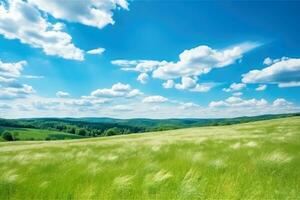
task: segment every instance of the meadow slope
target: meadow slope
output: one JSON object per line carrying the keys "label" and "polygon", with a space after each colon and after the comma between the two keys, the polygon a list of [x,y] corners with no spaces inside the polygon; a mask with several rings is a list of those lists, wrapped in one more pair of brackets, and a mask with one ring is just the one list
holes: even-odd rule
{"label": "meadow slope", "polygon": [[183,129],[168,131],[99,138],[61,141],[27,142],[10,142],[0,143],[0,199],[165,199],[286,199],[300,199],[300,116],[235,125]]}

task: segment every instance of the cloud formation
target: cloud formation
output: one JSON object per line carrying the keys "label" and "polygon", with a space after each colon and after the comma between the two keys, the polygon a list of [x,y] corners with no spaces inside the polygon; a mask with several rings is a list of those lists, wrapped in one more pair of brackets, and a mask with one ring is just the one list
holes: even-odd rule
{"label": "cloud formation", "polygon": [[250,99],[246,100],[239,97],[233,96],[231,97],[230,97],[225,100],[218,101],[214,101],[210,102],[209,107],[244,107],[249,106],[247,107],[260,106],[265,106],[269,103],[264,99]]}
{"label": "cloud formation", "polygon": [[57,97],[62,98],[66,98],[70,97],[70,94],[68,92],[58,91],[56,94]]}
{"label": "cloud formation", "polygon": [[137,89],[132,89],[130,85],[128,84],[124,84],[119,82],[119,83],[114,84],[111,88],[98,89],[92,92],[91,93],[90,97],[98,98],[99,97],[105,97],[109,98],[116,97],[134,97],[139,95],[142,93]]}
{"label": "cloud formation", "polygon": [[93,49],[86,52],[87,54],[96,55],[101,55],[105,52],[105,48],[100,48],[102,47],[94,49]]}
{"label": "cloud formation", "polygon": [[26,84],[22,84],[18,82],[18,78],[20,78],[21,77],[23,68],[27,65],[27,61],[21,61],[13,63],[8,63],[2,62],[0,59],[0,99],[8,99],[23,98],[27,97],[27,96],[35,93],[35,91],[31,86]]}
{"label": "cloud formation", "polygon": [[242,83],[233,83],[228,87],[230,88],[223,88],[223,91],[228,92],[234,92],[239,91],[245,88],[246,86],[246,84]]}
{"label": "cloud formation", "polygon": [[[155,78],[164,80],[168,81],[163,84],[164,88],[170,88],[174,87],[181,90],[186,89],[192,91],[199,91],[201,92],[208,91],[212,86],[205,85],[201,84],[197,84],[198,76],[209,73],[212,69],[217,68],[221,68],[229,65],[234,63],[238,60],[242,58],[243,54],[255,48],[260,45],[257,43],[243,43],[238,45],[224,49],[219,50],[203,45],[187,50],[183,51],[179,56],[179,60],[176,62],[169,61],[143,60],[116,60],[112,61],[112,64],[120,66],[122,70],[129,71],[134,71],[142,73],[151,73],[152,77]],[[173,84],[174,80],[181,78],[181,83]]]}
{"label": "cloud formation", "polygon": [[113,15],[113,10],[120,8],[128,10],[128,2],[125,0],[79,0],[73,1],[63,0],[53,0],[49,1],[41,0],[28,0],[28,2],[34,5],[39,9],[51,15],[55,18],[65,20],[69,22],[75,22],[94,27],[101,29],[102,28],[109,24],[114,24]]}
{"label": "cloud formation", "polygon": [[137,78],[138,81],[143,84],[146,84],[149,78],[149,75],[146,73],[141,73]]}
{"label": "cloud formation", "polygon": [[156,95],[154,96],[150,96],[146,97],[141,101],[144,103],[163,103],[168,101],[168,99],[162,96]]}
{"label": "cloud formation", "polygon": [[242,76],[242,81],[245,83],[250,83],[271,84],[277,84],[279,88],[280,86],[281,88],[288,87],[295,87],[300,86],[300,59],[290,58],[289,58],[283,57],[285,58],[278,59],[274,61],[271,62],[273,63],[269,66],[260,70],[252,70]]}
{"label": "cloud formation", "polygon": [[267,86],[268,85],[262,84],[261,84],[254,90],[258,91],[262,91],[266,90]]}
{"label": "cloud formation", "polygon": [[67,33],[62,31],[62,27],[61,23],[51,23],[44,18],[41,14],[39,10],[31,4],[22,0],[8,0],[8,5],[0,4],[0,34],[4,35],[5,38],[10,39],[19,39],[22,43],[27,44],[35,48],[41,48],[46,55],[55,55],[67,59],[80,60],[80,61],[84,59],[84,55],[82,50],[76,47],[72,42],[72,37]]}

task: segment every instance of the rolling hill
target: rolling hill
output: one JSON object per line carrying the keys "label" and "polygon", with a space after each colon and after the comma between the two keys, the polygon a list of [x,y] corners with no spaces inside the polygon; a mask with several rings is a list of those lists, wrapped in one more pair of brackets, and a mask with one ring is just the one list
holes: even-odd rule
{"label": "rolling hill", "polygon": [[[265,120],[295,116],[299,116],[299,113],[294,113],[288,114],[267,115],[248,117],[229,118],[211,119],[143,119],[145,118],[127,119],[101,118],[42,118],[20,119],[0,119],[0,135],[5,131],[12,131],[12,134],[16,140],[41,140],[74,139],[88,137],[94,137],[118,135],[156,131],[168,130],[193,127],[229,125],[234,124],[245,123],[255,121]],[[23,136],[21,137],[17,136],[18,134]]]}
{"label": "rolling hill", "polygon": [[9,142],[0,143],[0,199],[165,199],[286,199],[299,199],[300,187],[300,153],[300,117],[290,117],[263,121],[224,126],[214,126],[182,129],[141,134],[135,134],[109,137],[59,141]]}

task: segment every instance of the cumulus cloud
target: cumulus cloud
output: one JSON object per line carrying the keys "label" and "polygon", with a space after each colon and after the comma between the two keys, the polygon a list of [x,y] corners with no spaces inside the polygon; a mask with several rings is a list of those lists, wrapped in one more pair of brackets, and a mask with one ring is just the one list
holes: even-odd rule
{"label": "cumulus cloud", "polygon": [[269,57],[268,57],[264,59],[263,64],[268,65],[272,64],[273,62],[271,58]]}
{"label": "cumulus cloud", "polygon": [[163,103],[168,101],[168,99],[162,96],[156,95],[154,96],[150,96],[146,97],[141,101],[144,103]]}
{"label": "cumulus cloud", "polygon": [[24,84],[21,84],[17,87],[4,87],[0,85],[0,99],[10,99],[23,98],[27,97],[27,96],[35,93],[35,91],[32,87],[32,86]]}
{"label": "cumulus cloud", "polygon": [[146,84],[149,78],[149,75],[146,73],[141,73],[137,78],[138,81],[143,84]]}
{"label": "cumulus cloud", "polygon": [[163,61],[163,62],[152,60],[114,60],[110,62],[113,63],[111,64],[121,67],[121,70],[126,71],[134,71],[144,73],[150,72],[167,62]]}
{"label": "cumulus cloud", "polygon": [[292,103],[283,98],[279,98],[273,101],[273,106],[277,107],[288,106],[292,105]]}
{"label": "cumulus cloud", "polygon": [[180,103],[181,107],[180,105],[180,108],[185,110],[188,109],[192,108],[196,108],[201,107],[197,104],[192,102],[189,102],[185,103]]}
{"label": "cumulus cloud", "polygon": [[254,90],[258,91],[262,91],[266,90],[267,86],[268,85],[262,84],[261,84]]}
{"label": "cumulus cloud", "polygon": [[106,48],[95,48],[97,49],[93,49],[86,52],[87,54],[96,55],[102,55],[104,53],[105,49]]}
{"label": "cumulus cloud", "polygon": [[260,106],[265,106],[269,103],[264,99],[248,99],[248,100],[240,98],[241,97],[232,96],[223,101],[224,100],[218,101],[214,101],[210,102],[209,107],[242,107],[249,106],[247,107]]}
{"label": "cumulus cloud", "polygon": [[247,73],[243,75],[242,81],[245,83],[251,83],[272,84],[276,84],[280,87],[295,87],[300,86],[300,59],[291,58],[287,58],[285,57],[278,60],[272,62],[273,64],[267,67],[260,70],[252,70]]}
{"label": "cumulus cloud", "polygon": [[34,5],[39,9],[51,15],[57,19],[65,20],[71,22],[75,22],[94,27],[101,29],[102,28],[109,24],[114,24],[113,15],[113,10],[120,8],[128,10],[128,2],[125,0],[81,0],[71,1],[53,0],[49,1],[41,0],[28,0],[28,2]]}
{"label": "cumulus cloud", "polygon": [[26,61],[21,61],[14,63],[5,63],[0,60],[0,76],[2,77],[11,78],[15,78],[20,77],[22,71],[24,66],[28,64],[27,63]]}
{"label": "cumulus cloud", "polygon": [[[187,50],[183,51],[179,56],[179,60],[176,62],[171,61],[141,60],[116,60],[112,61],[112,64],[120,66],[122,70],[129,71],[134,71],[144,73],[148,73],[152,72],[152,77],[159,79],[166,80],[166,82],[162,84],[164,88],[171,88],[175,87],[177,89],[203,92],[208,91],[213,85],[204,84],[206,85],[197,83],[198,76],[209,73],[212,69],[217,68],[221,68],[229,65],[234,63],[238,60],[242,58],[243,54],[255,48],[260,45],[257,43],[243,43],[238,45],[224,49],[214,49],[210,47],[203,45]],[[174,84],[174,80],[179,78],[181,79],[181,83]]]}
{"label": "cumulus cloud", "polygon": [[24,66],[27,65],[27,61],[21,61],[13,63],[8,63],[2,62],[0,59],[0,99],[8,99],[23,98],[27,97],[27,96],[35,93],[35,91],[30,85],[19,83],[18,80],[22,75],[22,71]]}
{"label": "cumulus cloud", "polygon": [[0,111],[3,117],[57,117],[76,116],[80,117],[97,116],[131,118],[141,117],[154,118],[215,118],[245,116],[281,113],[299,112],[300,108],[286,100],[279,99],[269,103],[261,99],[246,99],[232,98],[232,97],[222,101],[216,101],[209,106],[211,107],[199,105],[193,102],[182,102],[164,97],[146,96],[144,102],[139,98],[119,98],[117,99],[111,98],[46,98],[32,95],[25,99],[15,99],[9,100],[9,107],[5,106],[2,109],[1,102],[3,106],[8,104],[6,103],[3,104],[0,99]]}
{"label": "cumulus cloud", "polygon": [[167,89],[173,88],[175,84],[173,80],[167,80],[167,81],[163,83],[163,87]]}
{"label": "cumulus cloud", "polygon": [[195,87],[197,83],[197,78],[186,77],[185,76],[181,78],[181,83],[175,84],[175,88],[178,89],[190,89]]}
{"label": "cumulus cloud", "polygon": [[129,91],[128,95],[127,93],[126,96],[128,98],[135,97],[143,94],[140,90],[136,89],[132,89],[134,90]]}
{"label": "cumulus cloud", "polygon": [[56,24],[53,24],[47,21],[42,16],[40,12],[33,5],[21,0],[8,0],[8,6],[5,6],[3,2],[0,5],[0,34],[4,35],[5,38],[10,39],[19,39],[23,43],[28,44],[35,48],[42,48],[46,55],[55,55],[67,59],[84,60],[83,51],[76,47],[72,42],[72,37],[68,34],[58,29]]}
{"label": "cumulus cloud", "polygon": [[208,73],[214,68],[221,68],[232,64],[242,57],[243,53],[244,53],[258,46],[258,44],[252,43],[246,43],[229,48],[222,50],[213,49],[210,47],[203,45],[199,46],[195,48],[183,51],[179,56],[179,61],[175,62],[166,62],[155,70],[153,72],[153,77],[162,79],[166,80],[171,79],[187,76],[197,76]]}
{"label": "cumulus cloud", "polygon": [[228,92],[239,91],[246,87],[246,84],[242,83],[233,83],[228,87],[230,88],[223,88],[223,91]]}
{"label": "cumulus cloud", "polygon": [[94,98],[101,97],[106,97],[110,98],[115,97],[133,97],[141,94],[141,92],[140,91],[136,89],[132,89],[130,85],[129,84],[117,83],[110,88],[98,89],[94,91],[91,93],[91,97],[96,97]]}
{"label": "cumulus cloud", "polygon": [[70,97],[70,94],[68,92],[58,91],[56,94],[57,97],[62,98],[66,98]]}
{"label": "cumulus cloud", "polygon": [[212,83],[205,83],[201,84],[195,84],[197,85],[193,88],[188,91],[197,92],[207,92],[215,85]]}

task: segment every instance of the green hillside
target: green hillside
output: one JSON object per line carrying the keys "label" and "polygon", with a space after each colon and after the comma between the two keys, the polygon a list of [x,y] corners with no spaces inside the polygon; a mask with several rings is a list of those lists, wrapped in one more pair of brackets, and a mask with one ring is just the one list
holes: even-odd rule
{"label": "green hillside", "polygon": [[216,126],[182,129],[159,132],[77,140],[33,142],[7,142],[0,143],[0,199],[161,199],[300,199],[300,117],[287,118],[225,126]]}
{"label": "green hillside", "polygon": [[[1,127],[0,125],[0,135],[5,131],[9,131],[12,135],[14,139],[14,140],[18,141],[19,140],[23,141],[34,140],[58,140],[73,139],[77,139],[84,138],[86,137],[78,135],[66,133],[56,131],[48,130],[37,129],[27,128],[19,128],[5,127]],[[0,138],[3,140],[0,140],[1,141],[5,141],[1,136]]]}
{"label": "green hillside", "polygon": [[[145,118],[127,119],[101,118],[42,118],[20,119],[0,119],[0,136],[3,131],[18,130],[14,132],[20,132],[21,137],[15,137],[16,139],[23,140],[34,140],[57,139],[67,139],[87,137],[95,137],[119,135],[156,131],[169,130],[183,128],[210,126],[218,126],[235,124],[272,119],[295,116],[299,116],[300,113],[291,113],[289,114],[263,115],[259,116],[233,118],[211,119],[143,119]],[[51,135],[47,137],[49,133]]]}

